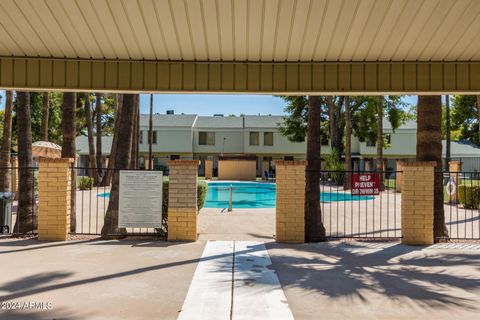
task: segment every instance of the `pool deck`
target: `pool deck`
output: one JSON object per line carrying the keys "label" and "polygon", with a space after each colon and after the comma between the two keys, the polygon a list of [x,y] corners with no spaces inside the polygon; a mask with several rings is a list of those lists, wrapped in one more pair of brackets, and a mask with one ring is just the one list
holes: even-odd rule
{"label": "pool deck", "polygon": [[224,209],[210,208],[203,208],[198,215],[198,231],[200,240],[248,240],[267,241],[272,240],[275,233],[275,208],[251,209],[233,209],[232,213]]}

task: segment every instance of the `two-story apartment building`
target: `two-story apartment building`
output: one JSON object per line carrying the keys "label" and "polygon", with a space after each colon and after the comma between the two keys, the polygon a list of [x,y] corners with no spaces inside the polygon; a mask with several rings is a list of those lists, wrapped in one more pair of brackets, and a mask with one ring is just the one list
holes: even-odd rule
{"label": "two-story apartment building", "polygon": [[[283,117],[270,115],[260,116],[251,115],[234,117],[165,114],[155,114],[153,118],[153,136],[152,147],[154,168],[166,168],[168,159],[197,159],[201,161],[200,174],[204,174],[204,164],[207,159],[213,160],[214,173],[218,165],[218,158],[223,155],[244,155],[255,156],[257,160],[257,174],[261,176],[263,163],[278,159],[305,159],[306,143],[292,143],[278,131],[278,124],[283,121]],[[384,156],[387,160],[387,168],[395,169],[395,159],[414,158],[416,150],[416,121],[409,121],[393,132],[389,121],[384,121],[384,131],[388,145],[384,150]],[[376,154],[375,142],[361,142],[353,135],[352,140],[352,155],[354,168],[359,170],[372,168]],[[452,142],[451,153],[453,158],[461,158],[467,164],[466,170],[480,170],[478,161],[468,160],[480,157],[480,149],[472,145],[456,142]],[[140,122],[140,167],[145,167],[148,160],[148,129],[149,115],[141,115]],[[79,166],[87,166],[88,142],[86,136],[78,136],[77,141],[77,151],[80,156]],[[102,147],[104,155],[108,158],[112,140],[111,137],[104,137]],[[324,156],[331,151],[327,141],[323,141],[321,152]]]}

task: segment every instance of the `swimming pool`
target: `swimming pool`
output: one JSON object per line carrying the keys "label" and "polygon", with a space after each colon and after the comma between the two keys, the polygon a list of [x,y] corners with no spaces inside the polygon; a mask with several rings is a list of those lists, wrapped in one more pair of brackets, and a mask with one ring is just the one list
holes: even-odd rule
{"label": "swimming pool", "polygon": [[[232,185],[232,204],[233,208],[271,208],[275,207],[276,195],[276,185],[272,183],[244,182],[209,182],[207,195],[205,205],[206,208],[227,208],[229,204],[229,189]],[[320,195],[320,201],[326,203],[341,201],[362,201],[375,199],[373,196],[353,196],[349,193],[343,192],[322,192]]]}
{"label": "swimming pool", "polygon": [[[232,208],[274,208],[276,204],[276,185],[273,183],[249,182],[209,182],[205,205],[204,208],[228,208],[229,204],[230,186],[232,187]],[[358,201],[373,200],[374,196],[352,196],[349,192],[321,192],[320,197],[321,202],[326,203],[344,201]],[[98,197],[110,197],[110,192],[97,194]]]}

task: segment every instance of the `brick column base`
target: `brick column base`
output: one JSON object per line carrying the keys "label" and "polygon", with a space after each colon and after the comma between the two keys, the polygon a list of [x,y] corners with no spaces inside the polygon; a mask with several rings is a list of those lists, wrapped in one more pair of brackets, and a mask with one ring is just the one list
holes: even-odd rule
{"label": "brick column base", "polygon": [[405,162],[402,164],[403,168],[403,176],[402,199],[401,209],[402,213],[402,230],[403,236],[402,243],[412,245],[429,245],[434,243],[433,223],[434,219],[434,170],[437,162],[432,161],[426,161],[424,162]]}
{"label": "brick column base", "polygon": [[168,162],[169,166],[169,194],[168,217],[168,241],[197,241],[197,181],[199,160],[172,160]]}
{"label": "brick column base", "polygon": [[71,190],[72,186],[71,175],[71,167],[74,162],[73,158],[54,159],[40,158],[39,163],[38,188],[39,196],[38,223],[38,240],[58,240],[63,241],[67,240],[70,229],[71,197]]}
{"label": "brick column base", "polygon": [[305,175],[306,161],[281,161],[275,161],[276,169],[276,241],[288,243],[304,243],[305,239],[305,215],[304,211],[305,205]]}

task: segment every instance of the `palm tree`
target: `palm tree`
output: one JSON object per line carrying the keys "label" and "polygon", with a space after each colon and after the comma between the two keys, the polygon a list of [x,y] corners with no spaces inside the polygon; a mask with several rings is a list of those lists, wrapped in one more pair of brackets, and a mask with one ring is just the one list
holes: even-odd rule
{"label": "palm tree", "polygon": [[119,132],[119,120],[121,116],[122,107],[123,101],[123,94],[116,94],[116,107],[114,125],[114,134],[113,134],[111,150],[107,170],[103,179],[102,180],[102,185],[106,186],[110,185],[112,179],[115,161],[114,162],[117,147],[118,143],[117,143]]}
{"label": "palm tree", "polygon": [[321,106],[322,102],[320,97],[316,96],[308,96],[307,127],[307,156],[306,177],[305,200],[305,240],[308,242],[317,242],[325,239],[325,229],[323,225],[321,217],[320,198],[320,172],[321,158],[320,154],[321,148]]}
{"label": "palm tree", "polygon": [[418,96],[417,119],[417,133],[416,156],[417,161],[434,161],[438,164],[435,169],[434,182],[434,235],[436,239],[447,236],[447,231],[445,227],[444,211],[443,206],[443,185],[442,162],[442,135],[441,131],[442,113],[441,96]]}
{"label": "palm tree", "polygon": [[480,143],[480,96],[478,95],[476,96],[477,112],[477,121],[478,127],[479,133],[478,131],[479,137],[479,145]]}
{"label": "palm tree", "polygon": [[152,152],[153,132],[153,94],[151,94],[150,97],[150,102],[149,119],[149,123],[148,142],[149,146],[148,159],[148,170],[152,170],[153,169],[152,158]]}
{"label": "palm tree", "polygon": [[30,94],[26,92],[17,91],[17,120],[19,177],[19,196],[15,231],[22,234],[35,230],[37,221],[34,216],[34,180],[32,150],[31,114],[30,109]]}
{"label": "palm tree", "polygon": [[107,211],[105,216],[104,225],[102,228],[102,237],[105,239],[113,236],[121,231],[118,227],[119,190],[119,170],[128,168],[130,163],[133,130],[134,126],[134,94],[125,94],[123,97],[123,103],[121,115],[118,121],[118,131],[117,144],[115,158],[110,160],[114,162],[114,167],[116,170],[113,175],[111,192]]}
{"label": "palm tree", "polygon": [[103,93],[96,93],[96,109],[95,107],[96,113],[96,163],[98,178],[98,184],[100,184],[102,179],[103,173],[103,169],[102,171],[103,166],[102,147],[102,100]]}
{"label": "palm tree", "polygon": [[11,148],[12,126],[13,95],[12,91],[6,91],[6,105],[4,115],[4,119],[3,134],[1,150],[0,163],[0,191],[6,192],[10,191],[10,170],[9,170],[11,159],[10,160]]}
{"label": "palm tree", "polygon": [[[86,121],[87,133],[89,151],[89,155],[88,168],[96,168],[95,161],[95,147],[93,135],[92,111],[91,109],[90,94],[85,92],[84,97],[85,103],[84,101],[85,117]],[[98,178],[98,170],[89,170],[89,174],[93,177],[96,185],[99,183]]]}
{"label": "palm tree", "polygon": [[43,96],[43,97],[42,118],[40,140],[43,141],[48,141],[48,137],[49,117],[49,93],[44,91]]}
{"label": "palm tree", "polygon": [[[62,158],[76,158],[76,146],[75,142],[76,132],[76,114],[77,94],[75,93],[66,92],[63,97],[62,116]],[[70,226],[70,231],[75,233],[76,227],[75,201],[76,197],[76,172],[72,167],[71,174],[71,179],[72,183],[71,192],[71,203]]]}
{"label": "palm tree", "polygon": [[351,120],[350,101],[350,97],[346,95],[345,100],[345,167],[346,173],[344,187],[347,190],[351,188],[350,173],[348,173],[352,170],[351,147],[351,137],[352,133]]}
{"label": "palm tree", "polygon": [[139,94],[135,94],[134,101],[134,125],[132,135],[131,157],[130,162],[131,160],[130,167],[132,169],[138,169],[138,162],[139,140],[139,110],[140,98]]}
{"label": "palm tree", "polygon": [[380,178],[380,184],[379,189],[383,191],[384,172],[383,174],[384,169],[383,148],[384,148],[383,125],[383,96],[376,96],[377,122],[376,148],[377,155],[376,156],[376,171],[379,172]]}
{"label": "palm tree", "polygon": [[[449,164],[451,156],[451,129],[450,108],[450,102],[449,95],[446,95],[446,113],[445,111],[446,119],[446,156],[445,167],[445,171],[449,171]],[[480,121],[479,123],[479,128],[480,126]]]}

